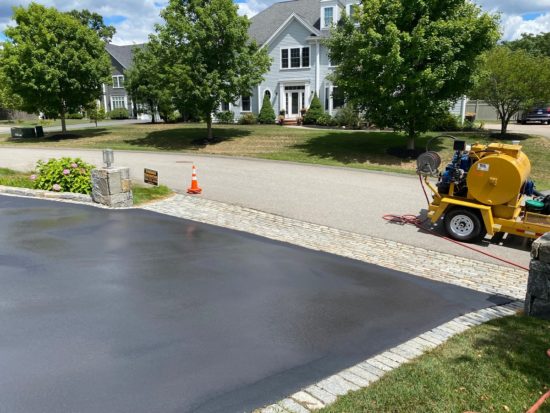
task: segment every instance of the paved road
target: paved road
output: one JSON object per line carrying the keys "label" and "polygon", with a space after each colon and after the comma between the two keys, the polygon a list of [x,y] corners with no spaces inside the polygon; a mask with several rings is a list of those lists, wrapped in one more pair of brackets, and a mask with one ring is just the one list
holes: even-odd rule
{"label": "paved road", "polygon": [[[111,120],[99,122],[97,127],[114,126],[121,126],[127,124],[146,123],[150,122],[132,119],[127,120]],[[67,125],[67,130],[74,130],[94,128],[96,127],[95,123],[82,123],[80,124]],[[50,127],[45,127],[44,130],[46,132],[54,132],[61,131],[61,126],[52,126]],[[12,126],[0,126],[0,134],[10,133]]]}
{"label": "paved road", "polygon": [[[508,133],[519,133],[537,135],[545,137],[550,139],[550,125],[534,124],[521,125],[513,121],[511,121],[508,126]],[[501,127],[500,123],[487,123],[485,126],[486,129],[496,132],[500,132]]]}
{"label": "paved road", "polygon": [[78,205],[0,196],[0,349],[0,398],[3,411],[14,413],[57,412],[242,412],[274,402],[309,384],[385,350],[464,313],[503,303],[502,299],[455,286],[435,282],[380,267],[216,227],[140,210],[113,211]]}
{"label": "paved road", "polygon": [[[418,214],[426,208],[426,202],[417,178],[413,176],[380,173],[344,168],[322,167],[310,165],[261,160],[179,154],[129,152],[115,151],[115,164],[130,166],[133,179],[143,180],[143,167],[159,170],[160,182],[179,191],[185,191],[189,185],[192,161],[197,165],[199,182],[203,189],[203,197],[260,210],[305,221],[406,243],[442,252],[494,262],[492,259],[420,231],[415,227],[390,224],[382,219],[382,215],[387,213],[404,214]],[[101,151],[49,149],[45,150],[1,147],[0,152],[0,165],[21,170],[31,170],[39,159],[64,156],[79,156],[97,165],[101,165]],[[503,246],[484,243],[480,248],[526,265],[530,262],[525,240],[511,237]]]}

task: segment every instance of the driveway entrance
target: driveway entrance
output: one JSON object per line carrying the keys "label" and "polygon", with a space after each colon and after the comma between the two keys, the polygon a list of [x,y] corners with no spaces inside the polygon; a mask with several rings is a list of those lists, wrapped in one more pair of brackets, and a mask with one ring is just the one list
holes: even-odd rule
{"label": "driveway entrance", "polygon": [[243,412],[277,401],[301,388],[385,350],[464,313],[503,302],[502,299],[462,288],[427,280],[391,270],[242,233],[140,210],[113,211],[78,205],[0,196],[0,397],[2,409],[8,412]]}

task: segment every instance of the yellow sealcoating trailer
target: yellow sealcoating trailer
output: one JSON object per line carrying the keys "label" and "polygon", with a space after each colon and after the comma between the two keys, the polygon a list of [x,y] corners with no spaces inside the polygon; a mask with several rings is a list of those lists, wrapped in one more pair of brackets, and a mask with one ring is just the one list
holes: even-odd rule
{"label": "yellow sealcoating trailer", "polygon": [[[488,145],[476,144],[468,148],[463,141],[455,140],[453,160],[448,164],[443,173],[437,171],[442,161],[437,153],[428,151],[420,155],[417,161],[417,172],[424,177],[424,181],[433,193],[433,199],[429,205],[428,216],[434,224],[443,216],[447,235],[456,240],[469,242],[479,240],[487,234],[508,233],[529,238],[537,238],[550,230],[550,196],[545,197],[535,191],[533,183],[529,180],[531,164],[521,145],[494,143]],[[439,178],[436,185],[432,184],[429,179],[435,175]]]}

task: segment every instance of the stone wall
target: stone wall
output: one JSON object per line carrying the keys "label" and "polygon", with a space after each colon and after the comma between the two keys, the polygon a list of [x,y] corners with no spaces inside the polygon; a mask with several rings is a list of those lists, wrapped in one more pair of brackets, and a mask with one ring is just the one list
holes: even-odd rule
{"label": "stone wall", "polygon": [[525,313],[530,316],[547,319],[550,319],[550,232],[533,242],[531,254],[532,258],[530,265],[529,275],[525,305]]}

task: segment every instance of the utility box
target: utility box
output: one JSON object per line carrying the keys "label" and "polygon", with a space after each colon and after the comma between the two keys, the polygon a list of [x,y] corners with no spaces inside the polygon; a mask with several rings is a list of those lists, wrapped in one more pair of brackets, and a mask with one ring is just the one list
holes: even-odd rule
{"label": "utility box", "polygon": [[35,129],[35,133],[37,138],[41,138],[45,136],[44,133],[43,127],[41,126],[36,126]]}
{"label": "utility box", "polygon": [[35,128],[25,127],[26,128],[21,127],[21,128],[14,127],[12,128],[11,129],[11,137],[15,139],[36,138],[36,132]]}

